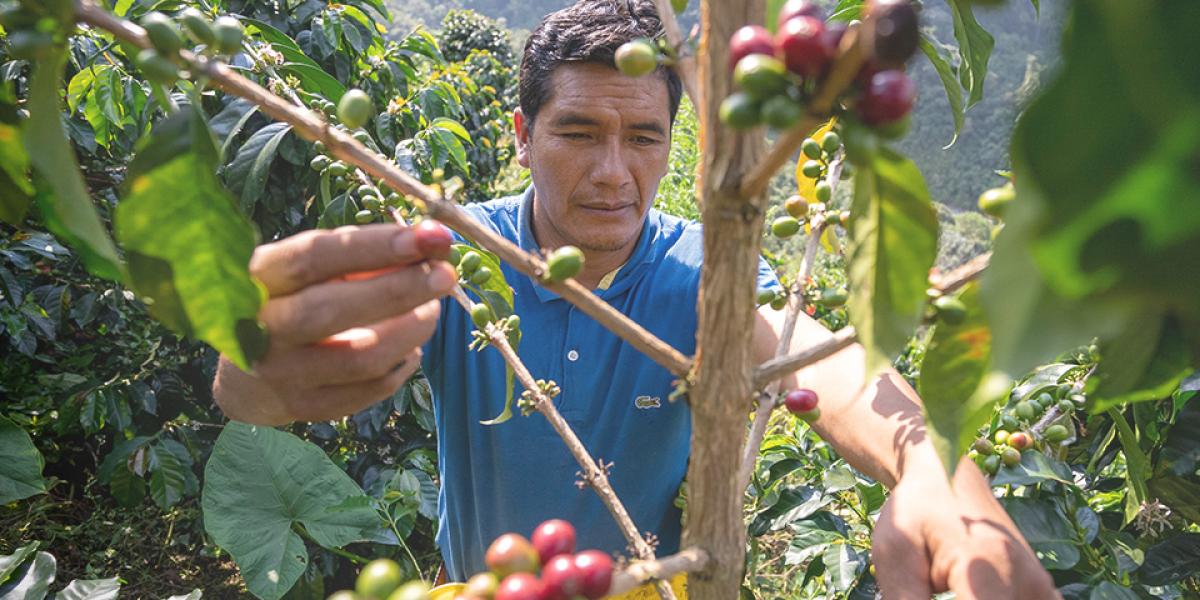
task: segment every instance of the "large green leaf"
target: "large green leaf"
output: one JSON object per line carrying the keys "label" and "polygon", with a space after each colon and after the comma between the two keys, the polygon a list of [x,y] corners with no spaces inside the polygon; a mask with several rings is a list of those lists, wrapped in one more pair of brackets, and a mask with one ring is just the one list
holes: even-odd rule
{"label": "large green leaf", "polygon": [[49,191],[37,194],[36,199],[50,231],[78,253],[92,275],[113,280],[123,279],[123,269],[115,248],[91,201],[72,147],[65,134],[59,109],[61,78],[67,55],[66,48],[56,47],[49,58],[38,62],[33,74],[28,105],[32,108],[24,136],[24,144],[34,170]]}
{"label": "large green leaf", "polygon": [[0,598],[7,600],[43,600],[56,577],[56,560],[53,555],[46,552],[38,551],[32,558],[20,564],[11,574],[9,580],[0,585]]}
{"label": "large green leaf", "polygon": [[999,500],[1046,568],[1053,570],[1071,569],[1080,559],[1080,551],[1076,543],[1076,533],[1070,521],[1055,503],[1047,500],[1028,498],[1008,497]]}
{"label": "large green leaf", "polygon": [[979,24],[974,15],[971,0],[948,0],[953,19],[954,35],[958,43],[960,56],[959,71],[960,82],[968,94],[967,108],[983,100],[983,90],[990,56],[995,44],[994,38]]}
{"label": "large green leaf", "polygon": [[0,585],[7,583],[10,577],[24,562],[27,558],[35,553],[40,545],[40,542],[35,541],[27,545],[18,548],[13,554],[0,556]]}
{"label": "large green leaf", "polygon": [[234,159],[225,172],[225,180],[229,185],[230,191],[239,198],[241,208],[244,214],[251,215],[255,206],[265,189],[269,173],[269,169],[275,158],[280,144],[293,127],[288,123],[273,123],[258,130],[242,145]]}
{"label": "large green leaf", "polygon": [[1200,63],[1200,41],[1186,24],[1200,20],[1200,4],[1184,0],[1144,3],[1107,1],[1075,3],[1064,51],[1065,65],[1056,81],[1028,109],[1015,132],[1012,153],[1018,184],[1033,192],[1017,200],[1038,206],[1028,246],[1047,284],[1064,297],[1083,298],[1107,292],[1157,307],[1165,305],[1200,319],[1200,279],[1180,276],[1179,266],[1200,262],[1200,211],[1195,210],[1195,198],[1200,197],[1200,182],[1195,177],[1195,157],[1200,150],[1200,78],[1193,66]]}
{"label": "large green leaf", "polygon": [[1003,466],[991,481],[992,486],[1011,485],[1031,485],[1041,483],[1045,481],[1055,481],[1066,484],[1073,484],[1073,477],[1070,467],[1065,463],[1035,450],[1029,450],[1022,453],[1022,461],[1014,466]]}
{"label": "large green leaf", "polygon": [[46,492],[46,483],[42,476],[45,461],[29,436],[20,426],[3,416],[0,416],[0,454],[3,458],[0,462],[0,505],[6,504],[38,494]]}
{"label": "large green leaf", "polygon": [[831,544],[842,542],[846,539],[848,528],[844,520],[829,512],[822,511],[815,514],[810,518],[790,525],[791,535],[788,549],[785,554],[785,564],[794,565],[802,564],[812,558],[823,553]]}
{"label": "large green leaf", "polygon": [[919,47],[936,71],[943,85],[951,112],[954,124],[954,135],[947,145],[942,149],[947,149],[955,144],[964,122],[964,110],[963,92],[958,81],[955,77],[954,71],[949,58],[934,46],[934,42],[927,33],[922,32],[919,43]]}
{"label": "large green leaf", "polygon": [[1183,533],[1152,546],[1146,552],[1144,561],[1138,572],[1140,581],[1145,584],[1159,586],[1173,584],[1190,575],[1200,572],[1200,533]]}
{"label": "large green leaf", "polygon": [[151,496],[159,507],[166,509],[177,503],[183,497],[186,479],[185,467],[174,454],[162,447],[155,447],[150,451],[154,465],[151,472],[150,487]]}
{"label": "large green leaf", "polygon": [[321,449],[288,433],[273,429],[232,422],[221,433],[206,467],[202,500],[205,528],[219,546],[230,552],[239,566],[250,591],[260,598],[279,599],[299,578],[309,560],[303,541],[292,527],[300,525],[321,545],[330,548],[372,538],[381,523],[375,511],[366,506],[334,511],[328,509],[364,493],[350,477],[335,465]]}
{"label": "large green leaf", "polygon": [[867,565],[866,557],[847,543],[837,543],[827,546],[822,555],[822,562],[824,563],[831,590],[841,593],[845,592],[855,585],[861,572]]}
{"label": "large green leaf", "polygon": [[87,580],[74,580],[65,588],[54,595],[51,600],[116,600],[121,586],[116,577],[107,579]]}
{"label": "large green leaf", "polygon": [[1018,179],[1018,199],[1012,207],[1006,225],[996,240],[994,252],[981,281],[981,298],[993,332],[992,366],[1015,379],[1022,376],[1035,366],[1049,361],[1059,354],[1088,343],[1095,337],[1106,339],[1122,331],[1140,311],[1135,303],[1108,298],[1070,299],[1061,296],[1047,286],[1033,261],[1028,249],[1032,239],[1038,211],[1022,180]]}
{"label": "large green leaf", "polygon": [[1148,490],[1152,497],[1157,499],[1171,508],[1173,512],[1193,522],[1200,522],[1200,484],[1192,478],[1187,478],[1165,473],[1157,473],[1148,483]]}
{"label": "large green leaf", "polygon": [[925,304],[929,270],[936,259],[937,218],[923,178],[915,165],[892,150],[884,148],[860,169],[856,177],[848,246],[848,276],[851,293],[849,304],[851,319],[857,330],[859,339],[867,350],[870,369],[875,371],[890,364],[890,357],[900,352],[920,321]]}
{"label": "large green leaf", "polygon": [[988,369],[991,350],[991,332],[979,302],[978,284],[972,283],[963,290],[959,297],[967,309],[966,317],[959,323],[953,324],[942,320],[934,327],[928,342],[918,384],[919,394],[923,402],[928,433],[948,472],[952,474],[960,457],[965,453],[977,431],[990,417],[996,397],[976,393]]}
{"label": "large green leaf", "polygon": [[[117,209],[116,232],[129,254],[132,285],[139,295],[150,298],[149,311],[176,331],[204,340],[245,370],[265,348],[265,335],[257,321],[258,310],[266,298],[262,286],[250,277],[248,267],[257,237],[253,226],[239,213],[215,176],[216,149],[206,125],[199,114],[186,109],[163,123],[129,168],[128,192]],[[181,150],[180,137],[188,146]]]}

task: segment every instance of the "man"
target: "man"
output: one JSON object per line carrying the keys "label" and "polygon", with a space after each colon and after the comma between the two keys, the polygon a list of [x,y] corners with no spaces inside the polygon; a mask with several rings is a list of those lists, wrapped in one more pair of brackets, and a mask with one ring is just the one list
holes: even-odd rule
{"label": "man", "polygon": [[[424,260],[411,229],[372,226],[306,233],[257,249],[250,267],[272,296],[261,316],[272,333],[272,347],[250,375],[222,360],[213,390],[218,403],[231,418],[268,425],[337,418],[359,410],[392,393],[416,370],[420,356],[434,390],[441,476],[439,544],[452,579],[462,580],[483,567],[483,553],[491,539],[506,531],[530,532],[542,519],[565,518],[577,525],[581,546],[621,552],[626,543],[593,493],[575,487],[576,465],[547,422],[538,416],[516,417],[503,425],[480,425],[500,412],[504,401],[505,367],[496,351],[470,352],[471,319],[457,305],[435,301],[452,289],[456,274],[445,262]],[[698,226],[650,210],[660,178],[666,173],[671,127],[681,96],[679,80],[668,70],[633,80],[613,69],[613,53],[625,40],[658,36],[661,27],[651,0],[585,0],[547,17],[528,40],[521,69],[520,108],[514,113],[518,162],[531,170],[533,186],[520,196],[467,207],[474,216],[529,251],[574,244],[587,255],[579,282],[685,354],[694,353],[702,240]],[[810,387],[821,393],[823,416],[816,427],[851,463],[894,489],[876,530],[875,557],[879,581],[891,598],[928,598],[932,590],[952,588],[963,598],[1048,598],[1056,595],[1049,579],[968,460],[951,485],[925,436],[915,395],[894,371],[868,383],[857,346],[795,375],[786,385]],[[685,404],[667,402],[675,378],[559,297],[505,265],[525,337],[519,353],[535,377],[557,381],[563,389],[555,403],[595,457],[612,464],[611,481],[639,527],[656,535],[660,554],[676,551],[680,542],[679,514],[671,502],[686,472],[691,419]],[[773,354],[780,318],[769,311],[756,318],[755,348],[761,361]],[[803,317],[796,335],[798,349],[830,335],[820,325]],[[778,285],[764,268],[759,285]]]}

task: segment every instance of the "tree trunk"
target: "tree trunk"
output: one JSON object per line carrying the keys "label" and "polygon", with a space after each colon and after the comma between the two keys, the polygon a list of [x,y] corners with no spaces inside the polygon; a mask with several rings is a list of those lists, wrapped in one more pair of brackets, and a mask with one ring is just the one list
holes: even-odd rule
{"label": "tree trunk", "polygon": [[732,77],[728,64],[729,38],[742,25],[762,22],[765,9],[762,0],[743,2],[715,2],[704,0],[701,7],[702,33],[698,76],[703,98],[699,108],[703,155],[698,184],[699,200],[703,208],[705,264],[702,271],[699,304],[699,324],[693,381],[689,396],[693,423],[691,457],[688,475],[689,514],[684,543],[706,549],[712,558],[706,571],[691,575],[688,596],[697,600],[728,600],[737,598],[744,568],[745,534],[742,493],[735,488],[752,388],[752,341],[756,273],[766,196],[744,199],[737,195],[741,180],[764,152],[763,131],[759,127],[742,136],[722,127],[718,117],[719,104],[732,90]]}

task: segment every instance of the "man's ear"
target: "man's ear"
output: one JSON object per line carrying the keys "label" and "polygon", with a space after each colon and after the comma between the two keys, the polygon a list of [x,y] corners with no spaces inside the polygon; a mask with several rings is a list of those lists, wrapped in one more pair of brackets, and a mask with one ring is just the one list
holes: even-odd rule
{"label": "man's ear", "polygon": [[529,168],[530,164],[531,123],[527,121],[521,109],[518,107],[513,114],[513,123],[515,131],[516,141],[516,157],[518,162],[522,167]]}

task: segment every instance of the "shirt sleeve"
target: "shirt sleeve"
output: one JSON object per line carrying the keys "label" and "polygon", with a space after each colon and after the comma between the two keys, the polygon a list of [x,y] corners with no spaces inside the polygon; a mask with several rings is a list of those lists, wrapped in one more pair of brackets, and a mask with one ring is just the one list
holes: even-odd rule
{"label": "shirt sleeve", "polygon": [[763,290],[782,291],[782,286],[777,277],[773,269],[763,256],[759,256],[759,265],[757,279],[757,290]]}

